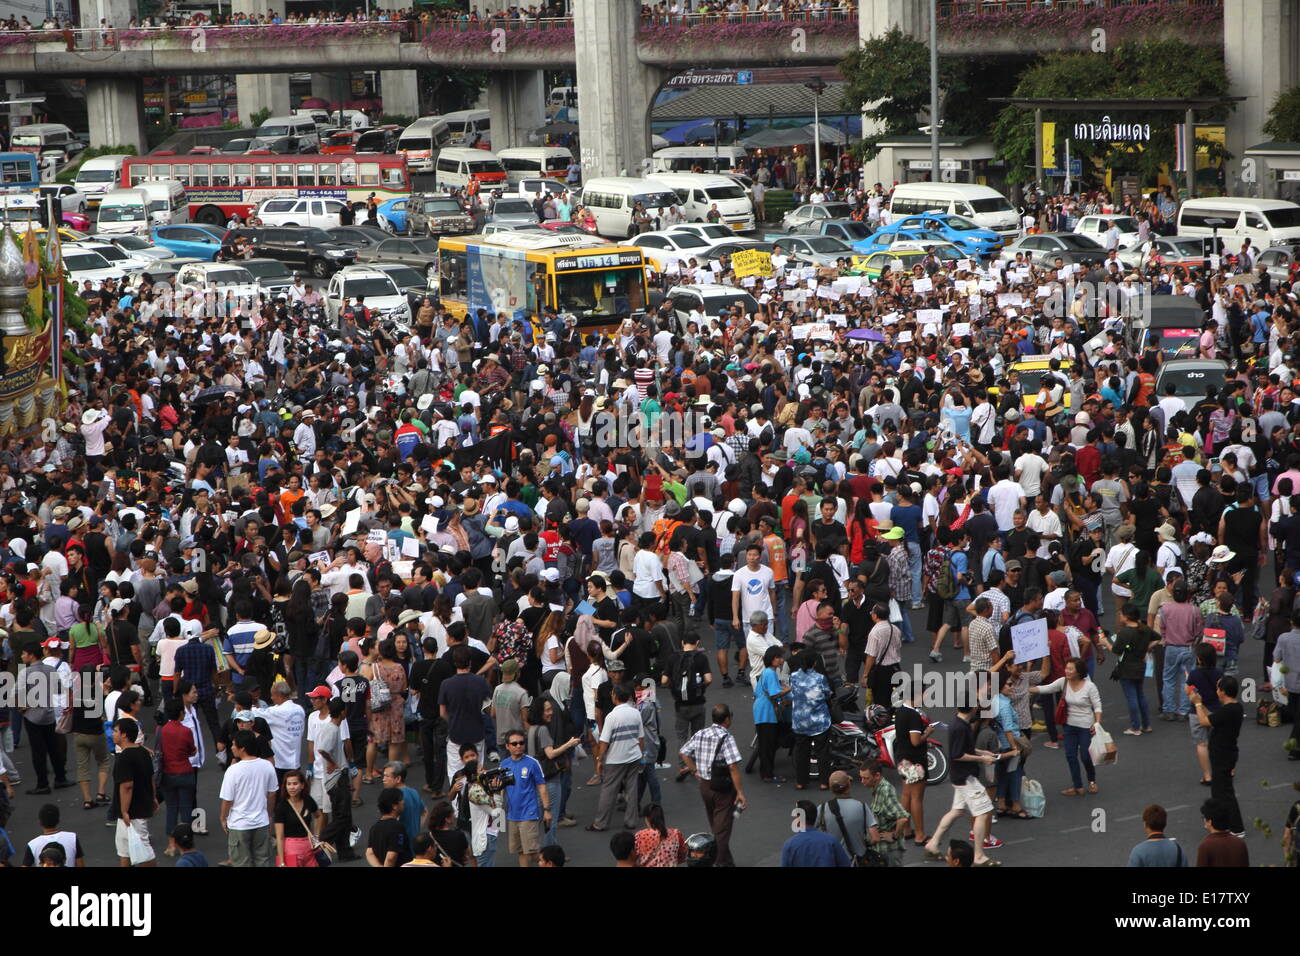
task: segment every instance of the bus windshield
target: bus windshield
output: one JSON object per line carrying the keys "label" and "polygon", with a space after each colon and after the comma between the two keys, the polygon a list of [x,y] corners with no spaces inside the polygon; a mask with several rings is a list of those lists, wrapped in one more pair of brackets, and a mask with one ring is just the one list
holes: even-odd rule
{"label": "bus windshield", "polygon": [[136,205],[120,205],[118,206],[101,206],[97,218],[98,223],[129,222],[144,219],[144,210],[142,206]]}
{"label": "bus windshield", "polygon": [[499,161],[493,160],[485,161],[471,161],[466,164],[470,174],[502,172],[502,167]]}
{"label": "bus windshield", "polygon": [[627,315],[644,307],[642,272],[640,268],[627,268],[576,272],[558,275],[556,282],[557,311],[586,315]]}
{"label": "bus windshield", "polygon": [[640,203],[645,208],[660,208],[673,206],[679,201],[677,195],[670,191],[663,191],[632,196],[633,204]]}

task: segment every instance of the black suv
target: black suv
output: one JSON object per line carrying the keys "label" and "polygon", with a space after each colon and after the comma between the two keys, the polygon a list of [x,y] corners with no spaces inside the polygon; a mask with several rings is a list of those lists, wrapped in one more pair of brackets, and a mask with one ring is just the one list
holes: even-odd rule
{"label": "black suv", "polygon": [[253,256],[274,259],[294,268],[303,270],[318,278],[325,278],[344,266],[355,263],[357,256],[356,248],[336,241],[322,229],[309,227],[240,227],[229,231],[225,236],[219,259],[246,259],[243,249],[251,245]]}

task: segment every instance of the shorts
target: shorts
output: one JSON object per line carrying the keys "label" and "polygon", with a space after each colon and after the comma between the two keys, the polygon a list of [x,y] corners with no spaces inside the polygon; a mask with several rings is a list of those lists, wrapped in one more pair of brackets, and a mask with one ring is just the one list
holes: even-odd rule
{"label": "shorts", "polygon": [[[129,859],[131,855],[130,850],[127,824],[119,817],[116,822],[115,841],[116,852],[119,857]],[[148,862],[156,858],[151,846],[147,819],[131,819],[130,830],[134,831],[149,853],[146,859],[139,862]]]}
{"label": "shorts", "polygon": [[943,602],[941,623],[946,624],[951,628],[958,629],[968,626],[971,620],[971,616],[965,609],[965,605],[969,603],[969,599],[951,599]]}
{"label": "shorts", "polygon": [[992,812],[993,805],[984,786],[980,783],[977,777],[973,776],[965,783],[960,785],[954,784],[954,794],[951,810],[968,810],[973,817]]}
{"label": "shorts", "polygon": [[516,854],[534,855],[540,853],[542,840],[542,821],[536,820],[528,821],[508,821],[507,825],[509,846],[508,852]]}
{"label": "shorts", "polygon": [[1208,736],[1210,728],[1201,726],[1196,712],[1193,712],[1188,715],[1188,722],[1192,740],[1195,745],[1199,745],[1208,744]]}
{"label": "shorts", "polygon": [[733,639],[733,629],[730,621],[720,620],[714,620],[713,625],[715,640],[715,650],[719,651],[723,651],[727,649],[731,646]]}

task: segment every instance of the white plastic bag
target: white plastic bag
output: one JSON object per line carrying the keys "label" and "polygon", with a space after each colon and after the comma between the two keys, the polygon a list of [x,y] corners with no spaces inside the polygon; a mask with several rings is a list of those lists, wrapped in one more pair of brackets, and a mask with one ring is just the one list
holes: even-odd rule
{"label": "white plastic bag", "polygon": [[129,859],[132,866],[136,866],[154,860],[155,854],[151,847],[140,835],[136,828],[131,825],[127,825],[128,833],[128,845]]}
{"label": "white plastic bag", "polygon": [[1280,705],[1284,705],[1288,702],[1289,696],[1285,684],[1285,676],[1282,671],[1282,663],[1274,661],[1269,667],[1268,673],[1274,701]]}
{"label": "white plastic bag", "polygon": [[1117,750],[1112,737],[1100,724],[1096,724],[1089,746],[1089,755],[1095,767],[1115,763],[1117,758]]}
{"label": "white plastic bag", "polygon": [[1024,779],[1021,788],[1021,805],[1027,814],[1032,818],[1042,818],[1045,812],[1046,800],[1044,790],[1040,782],[1034,779]]}

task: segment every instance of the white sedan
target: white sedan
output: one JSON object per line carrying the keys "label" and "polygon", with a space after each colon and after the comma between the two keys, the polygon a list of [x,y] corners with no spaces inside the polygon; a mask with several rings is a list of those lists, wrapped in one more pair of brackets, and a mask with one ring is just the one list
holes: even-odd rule
{"label": "white sedan", "polygon": [[676,260],[684,263],[712,247],[713,243],[691,232],[671,230],[667,231],[642,233],[630,240],[630,244],[641,248],[644,256],[660,271],[665,271],[665,267],[669,260]]}
{"label": "white sedan", "polygon": [[1113,223],[1119,229],[1119,248],[1127,249],[1138,245],[1140,241],[1138,229],[1139,225],[1137,219],[1131,216],[1109,215],[1087,215],[1080,218],[1073,231],[1077,234],[1086,236],[1095,240],[1105,249],[1106,243],[1106,235]]}

